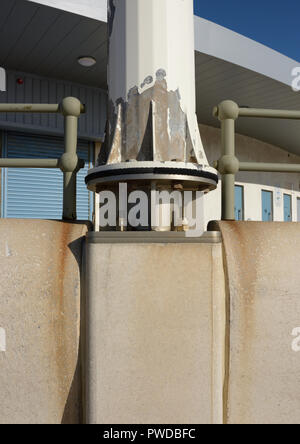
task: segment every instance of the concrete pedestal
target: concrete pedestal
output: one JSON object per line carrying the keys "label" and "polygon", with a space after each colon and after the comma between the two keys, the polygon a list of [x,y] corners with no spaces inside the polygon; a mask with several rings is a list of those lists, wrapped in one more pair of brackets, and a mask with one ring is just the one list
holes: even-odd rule
{"label": "concrete pedestal", "polygon": [[188,240],[182,234],[170,233],[165,238],[159,233],[105,234],[89,233],[87,249],[87,295],[88,299],[87,318],[88,339],[87,370],[87,422],[106,424],[150,424],[205,423],[222,422],[222,374],[223,370],[225,291],[222,257],[222,248],[218,234],[214,233],[199,240]]}

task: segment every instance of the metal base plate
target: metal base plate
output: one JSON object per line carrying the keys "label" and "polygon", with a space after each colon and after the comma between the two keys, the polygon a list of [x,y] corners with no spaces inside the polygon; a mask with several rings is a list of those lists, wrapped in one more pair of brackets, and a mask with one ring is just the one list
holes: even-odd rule
{"label": "metal base plate", "polygon": [[119,164],[96,167],[89,172],[86,178],[86,183],[89,190],[98,192],[102,189],[106,188],[110,185],[114,185],[119,182],[141,182],[143,186],[154,181],[158,185],[163,185],[182,184],[184,189],[195,189],[206,192],[213,190],[217,187],[218,181],[217,171],[212,168],[189,163],[177,162],[129,162]]}

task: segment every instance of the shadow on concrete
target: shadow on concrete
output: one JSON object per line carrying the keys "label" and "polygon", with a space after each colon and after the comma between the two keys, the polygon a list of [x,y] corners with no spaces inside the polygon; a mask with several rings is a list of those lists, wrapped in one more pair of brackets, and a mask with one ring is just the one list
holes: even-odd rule
{"label": "shadow on concrete", "polygon": [[84,405],[85,393],[83,380],[85,380],[84,375],[84,366],[85,334],[85,308],[86,304],[85,293],[85,237],[81,237],[68,245],[78,264],[80,275],[80,286],[81,290],[80,299],[80,335],[79,342],[78,359],[73,379],[64,411],[61,423],[66,425],[79,424],[84,424],[85,422]]}

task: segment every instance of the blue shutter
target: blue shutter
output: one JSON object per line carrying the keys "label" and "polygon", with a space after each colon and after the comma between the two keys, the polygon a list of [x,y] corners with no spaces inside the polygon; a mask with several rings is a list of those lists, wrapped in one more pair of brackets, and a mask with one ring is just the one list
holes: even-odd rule
{"label": "blue shutter", "polygon": [[284,221],[287,222],[291,222],[292,220],[292,196],[287,194],[284,194]]}
{"label": "blue shutter", "polygon": [[[63,175],[61,171],[56,169],[20,169],[8,168],[2,170],[2,217],[7,218],[27,218],[50,219],[61,219],[62,215],[63,181]],[[3,157],[14,158],[59,158],[62,154],[64,150],[64,143],[62,138],[49,136],[26,134],[14,132],[8,132],[3,134]],[[84,180],[88,170],[91,166],[91,156],[92,152],[90,142],[78,141],[78,156],[85,160],[85,169],[80,170],[77,177],[77,215],[78,219],[85,220],[91,219],[93,207],[93,201],[92,194],[87,189]]]}
{"label": "blue shutter", "polygon": [[262,221],[264,222],[268,222],[273,221],[273,192],[263,190],[262,193]]}
{"label": "blue shutter", "polygon": [[237,186],[236,184],[235,189],[235,219],[236,221],[240,221],[244,220],[244,190],[243,186]]}

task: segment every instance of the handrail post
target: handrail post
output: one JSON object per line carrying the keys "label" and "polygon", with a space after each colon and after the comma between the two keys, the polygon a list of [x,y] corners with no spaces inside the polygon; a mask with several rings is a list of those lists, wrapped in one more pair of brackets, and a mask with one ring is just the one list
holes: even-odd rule
{"label": "handrail post", "polygon": [[223,101],[218,107],[214,109],[214,116],[218,118],[221,123],[222,143],[222,155],[216,165],[218,170],[222,176],[222,220],[235,220],[235,178],[236,174],[239,170],[239,162],[235,155],[235,121],[239,115],[239,107],[235,102],[229,101]]}
{"label": "handrail post", "polygon": [[63,197],[63,220],[76,220],[76,203],[77,181],[77,171],[84,166],[79,160],[77,154],[77,143],[78,119],[82,111],[82,106],[79,100],[75,98],[69,97],[62,100],[61,111],[64,117],[65,133],[65,150],[63,155],[60,160],[60,167],[64,174]]}

